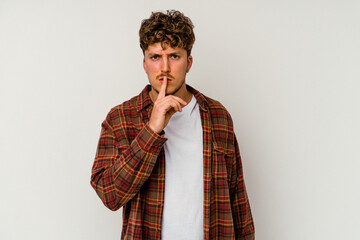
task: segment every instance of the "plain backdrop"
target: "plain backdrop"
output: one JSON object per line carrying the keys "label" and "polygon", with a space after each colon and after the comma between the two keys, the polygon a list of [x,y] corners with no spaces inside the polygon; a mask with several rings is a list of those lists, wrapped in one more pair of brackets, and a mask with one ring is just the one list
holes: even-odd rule
{"label": "plain backdrop", "polygon": [[151,11],[178,9],[191,18],[195,26],[196,41],[193,50],[194,63],[186,82],[207,95],[222,102],[232,115],[243,161],[245,179],[256,228],[256,240],[360,239],[360,179],[359,175],[360,165],[360,71],[360,2],[356,0],[288,0],[190,1],[50,0],[0,0],[0,231],[0,240],[45,240],[120,239],[121,225],[121,211],[113,212],[105,208],[90,185],[90,175],[102,122],[110,109],[140,92],[149,81],[142,68],[142,53],[139,46],[138,33],[141,20],[150,16]]}

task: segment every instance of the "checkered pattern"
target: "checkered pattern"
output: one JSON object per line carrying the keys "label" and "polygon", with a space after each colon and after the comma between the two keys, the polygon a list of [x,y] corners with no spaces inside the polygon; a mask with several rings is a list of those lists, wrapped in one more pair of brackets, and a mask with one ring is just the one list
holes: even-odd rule
{"label": "checkered pattern", "polygon": [[[113,108],[102,124],[102,130],[92,171],[91,184],[106,207],[115,211],[123,206],[123,226],[121,239],[161,239],[161,226],[164,198],[165,176],[165,156],[163,146],[167,139],[151,130],[147,124],[153,105],[149,95],[152,86],[148,85],[139,95]],[[199,104],[203,130],[204,182],[204,239],[239,239],[246,240],[254,239],[254,226],[244,182],[240,154],[230,115],[220,103],[205,96],[187,85],[188,90],[193,93]]]}

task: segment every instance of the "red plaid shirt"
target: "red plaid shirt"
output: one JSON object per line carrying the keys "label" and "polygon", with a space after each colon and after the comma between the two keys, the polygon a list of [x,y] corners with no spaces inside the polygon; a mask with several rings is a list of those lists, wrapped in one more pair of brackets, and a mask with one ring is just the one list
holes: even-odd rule
{"label": "red plaid shirt", "polygon": [[[115,211],[123,206],[123,226],[121,239],[160,239],[165,183],[165,156],[163,146],[167,139],[151,130],[147,123],[153,107],[153,103],[149,96],[150,86],[149,84],[139,95],[112,109],[102,124],[102,130],[92,171],[91,184],[106,207]],[[254,239],[254,226],[244,182],[240,155],[230,115],[220,103],[205,96],[188,85],[187,89],[195,96],[199,105],[203,131],[204,185],[204,239]]]}

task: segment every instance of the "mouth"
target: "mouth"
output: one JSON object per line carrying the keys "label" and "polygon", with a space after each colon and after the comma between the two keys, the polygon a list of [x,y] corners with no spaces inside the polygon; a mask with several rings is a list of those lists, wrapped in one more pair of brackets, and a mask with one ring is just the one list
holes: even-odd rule
{"label": "mouth", "polygon": [[[157,80],[162,81],[164,80],[164,77],[161,77]],[[172,81],[172,79],[168,77],[167,76],[167,80],[168,82]]]}

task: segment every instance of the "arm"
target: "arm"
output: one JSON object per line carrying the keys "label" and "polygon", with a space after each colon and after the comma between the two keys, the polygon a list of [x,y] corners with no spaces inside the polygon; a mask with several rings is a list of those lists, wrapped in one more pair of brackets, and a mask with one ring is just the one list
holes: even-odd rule
{"label": "arm", "polygon": [[124,128],[127,122],[116,122],[116,127],[111,124],[111,115],[102,123],[102,129],[91,177],[91,184],[105,205],[112,210],[117,210],[134,197],[139,191],[142,186],[149,177],[152,171],[162,147],[166,140],[166,138],[160,136],[159,134],[167,124],[172,115],[177,111],[181,111],[181,105],[186,105],[185,101],[175,96],[165,96],[167,84],[167,77],[164,78],[161,89],[154,104],[150,120],[138,134],[130,144],[126,141],[122,141],[120,146],[115,136],[114,128],[123,135],[127,134]]}
{"label": "arm", "polygon": [[242,166],[240,154],[238,145],[235,134],[234,139],[235,152],[234,157],[233,168],[231,177],[230,190],[230,195],[232,207],[233,216],[235,232],[236,239],[241,240],[251,240],[255,239],[254,226],[253,220],[251,212],[248,198],[243,177]]}
{"label": "arm", "polygon": [[116,140],[114,131],[108,120],[103,121],[101,135],[99,141],[96,155],[92,170],[91,180],[91,184],[103,202],[105,206],[114,211],[120,208],[135,196],[139,191],[141,187],[150,175],[156,162],[159,153],[166,139],[156,133],[147,125],[143,128],[128,146],[118,146],[118,141]]}

